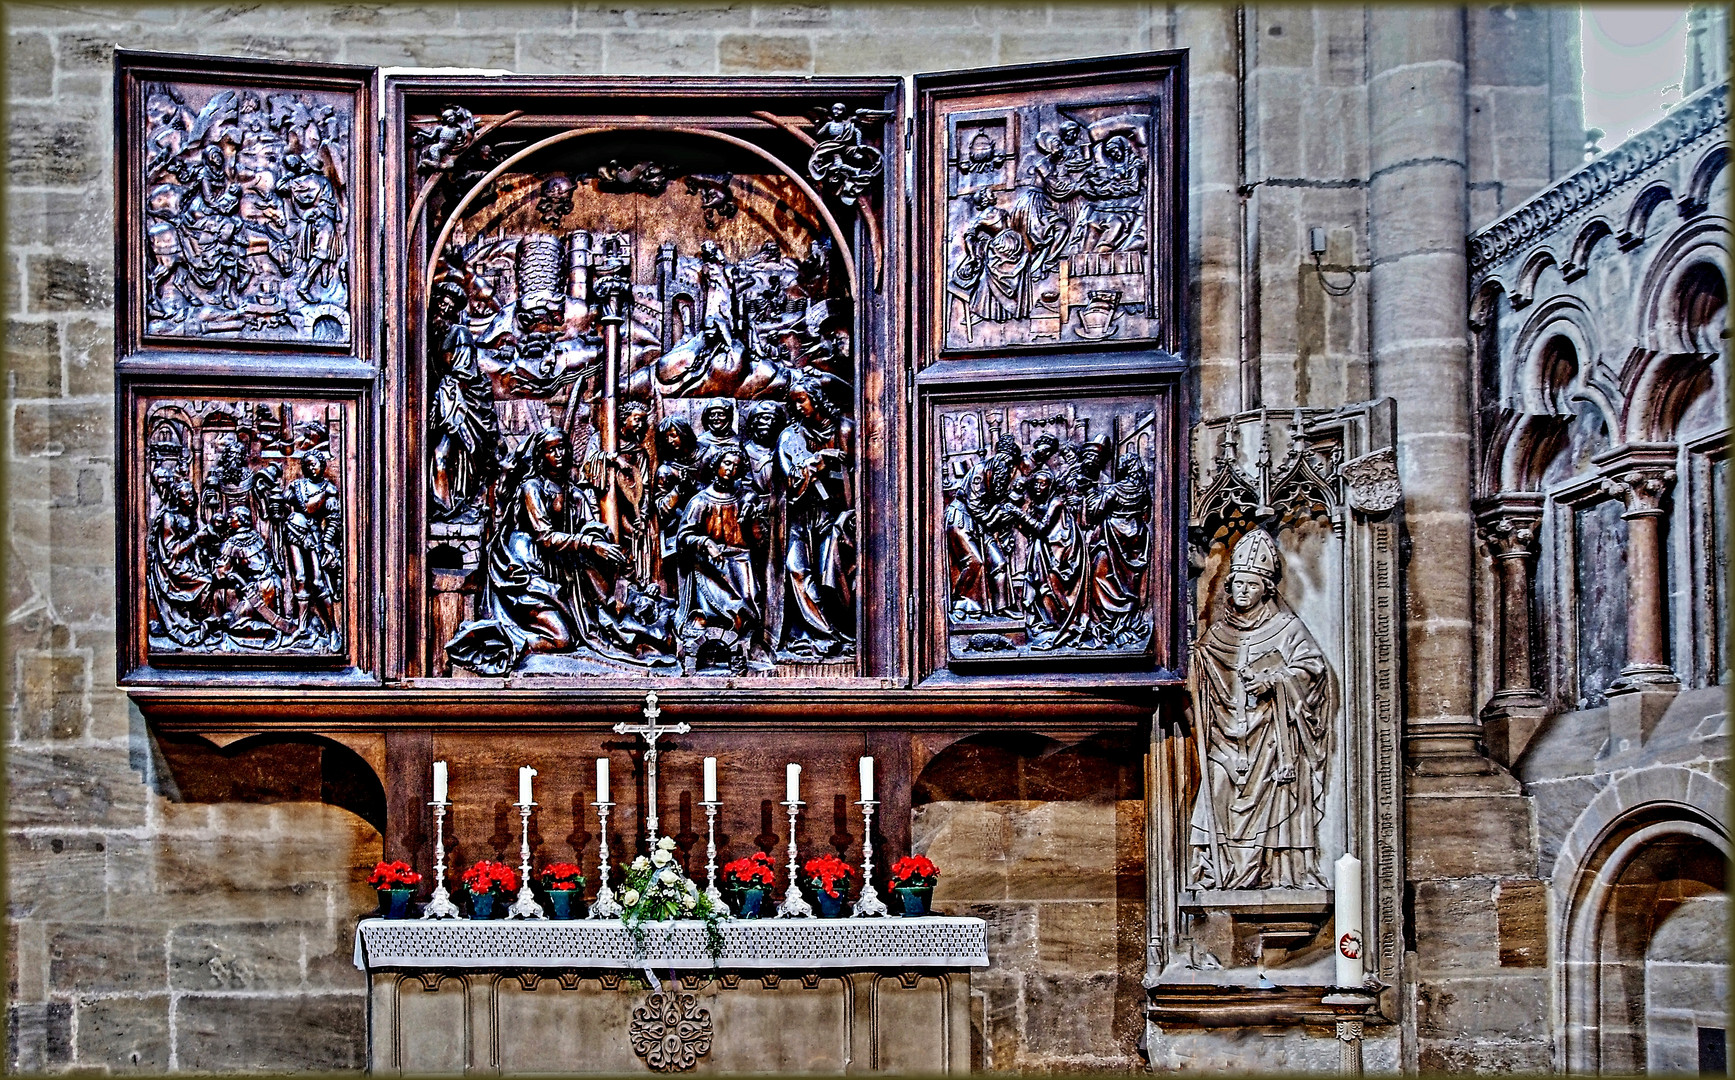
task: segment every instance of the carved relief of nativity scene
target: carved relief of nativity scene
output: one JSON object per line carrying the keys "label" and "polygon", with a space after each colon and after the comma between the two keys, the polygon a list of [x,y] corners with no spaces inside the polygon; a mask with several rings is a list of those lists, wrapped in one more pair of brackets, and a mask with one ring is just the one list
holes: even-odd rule
{"label": "carved relief of nativity scene", "polygon": [[[847,261],[803,186],[770,169],[754,173],[699,140],[650,143],[574,142],[499,175],[455,217],[437,263],[428,315],[428,558],[435,582],[436,645],[454,669],[477,674],[757,674],[810,669],[852,671],[858,633],[855,312]],[[839,141],[861,136],[845,115],[820,127],[814,177],[868,160]],[[842,176],[839,191],[860,193]]]}

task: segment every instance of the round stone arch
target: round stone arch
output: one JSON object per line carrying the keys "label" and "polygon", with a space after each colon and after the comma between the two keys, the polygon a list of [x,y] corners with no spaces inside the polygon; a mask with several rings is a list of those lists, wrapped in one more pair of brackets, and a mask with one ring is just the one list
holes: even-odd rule
{"label": "round stone arch", "polygon": [[[1643,1016],[1632,1016],[1630,983],[1636,969],[1642,979],[1645,951],[1657,923],[1646,924],[1639,916],[1654,917],[1655,905],[1631,904],[1631,895],[1656,884],[1657,875],[1673,874],[1668,883],[1675,889],[1727,890],[1722,868],[1732,854],[1726,817],[1727,787],[1708,775],[1677,766],[1643,769],[1617,778],[1576,819],[1555,862],[1552,886],[1558,904],[1556,1001],[1557,1067],[1576,1073],[1643,1071]],[[1689,861],[1701,869],[1680,870]]]}

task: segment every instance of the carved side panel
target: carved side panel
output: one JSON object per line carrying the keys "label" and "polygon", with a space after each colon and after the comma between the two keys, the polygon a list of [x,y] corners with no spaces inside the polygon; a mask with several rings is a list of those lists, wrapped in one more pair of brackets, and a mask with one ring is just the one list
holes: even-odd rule
{"label": "carved side panel", "polygon": [[133,511],[131,540],[135,637],[150,665],[195,665],[236,669],[289,665],[330,668],[354,662],[362,565],[357,402],[262,389],[254,394],[217,394],[188,390],[139,391],[130,398],[130,495]]}
{"label": "carved side panel", "polygon": [[373,289],[365,238],[370,236],[373,135],[366,69],[212,58],[208,63],[122,52],[118,54],[117,142],[121,167],[120,296],[127,327],[122,351],[195,345],[369,353],[367,335],[357,322]]}
{"label": "carved side panel", "polygon": [[795,177],[720,142],[686,134],[649,144],[641,137],[574,140],[499,176],[457,213],[431,288],[426,439],[430,652],[440,674],[637,676],[754,675],[849,676],[856,671],[858,526],[856,313],[849,265],[826,218]]}
{"label": "carved side panel", "polygon": [[1042,346],[1087,347],[1135,342],[1176,349],[1173,221],[1177,160],[1172,59],[1067,77],[1011,69],[967,86],[941,76],[926,93],[928,153],[922,240],[928,269],[923,307],[933,354],[991,352]]}
{"label": "carved side panel", "polygon": [[948,396],[929,405],[926,534],[932,616],[943,638],[934,663],[957,670],[1037,663],[1052,669],[1099,666],[1104,661],[1146,663],[1166,655],[1172,579],[1168,571],[1177,527],[1167,500],[1174,481],[1168,395],[1140,392],[1073,394],[1031,390],[974,397]]}

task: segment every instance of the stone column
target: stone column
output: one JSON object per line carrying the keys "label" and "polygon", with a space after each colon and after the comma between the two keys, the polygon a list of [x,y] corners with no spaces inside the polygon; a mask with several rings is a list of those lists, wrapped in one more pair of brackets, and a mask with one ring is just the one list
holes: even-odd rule
{"label": "stone column", "polygon": [[1368,10],[1370,166],[1369,215],[1372,359],[1374,391],[1397,401],[1397,453],[1412,551],[1406,569],[1407,748],[1418,775],[1486,773],[1493,768],[1480,753],[1481,725],[1473,713],[1471,580],[1473,524],[1470,505],[1470,388],[1467,349],[1465,28],[1463,10],[1446,6],[1400,7],[1372,6]]}
{"label": "stone column", "polygon": [[1243,228],[1239,182],[1241,158],[1242,89],[1238,58],[1238,18],[1234,5],[1181,4],[1174,8],[1175,46],[1190,48],[1188,96],[1190,101],[1189,196],[1192,225],[1195,292],[1200,312],[1196,348],[1199,375],[1198,410],[1203,418],[1226,416],[1244,407],[1241,389],[1243,353]]}
{"label": "stone column", "polygon": [[1531,588],[1539,544],[1541,497],[1533,493],[1508,493],[1498,497],[1480,515],[1481,534],[1492,561],[1498,597],[1497,635],[1498,677],[1496,690],[1481,714],[1487,748],[1494,759],[1509,767],[1523,750],[1546,712],[1544,698],[1537,686],[1532,664]]}
{"label": "stone column", "polygon": [[1628,523],[1627,548],[1628,587],[1627,661],[1611,693],[1679,684],[1670,664],[1664,582],[1662,518],[1665,500],[1677,475],[1672,467],[1653,464],[1625,469],[1604,480],[1604,490],[1622,500],[1625,509],[1621,515]]}

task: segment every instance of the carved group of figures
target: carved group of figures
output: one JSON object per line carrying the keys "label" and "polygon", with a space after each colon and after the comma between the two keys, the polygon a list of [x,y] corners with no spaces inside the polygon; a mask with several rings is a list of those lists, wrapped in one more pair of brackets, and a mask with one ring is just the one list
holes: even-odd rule
{"label": "carved group of figures", "polygon": [[[629,235],[531,232],[470,244],[433,287],[431,331],[437,374],[429,415],[431,517],[449,533],[473,529],[479,539],[473,615],[445,645],[450,661],[474,672],[500,676],[517,670],[674,673],[771,671],[775,664],[851,661],[856,635],[852,308],[845,289],[832,287],[831,253],[818,241],[795,257],[770,238],[733,260],[718,239],[704,239],[684,253],[674,241],[651,246],[655,259],[635,259],[637,238]],[[612,193],[617,181],[595,176],[598,194]],[[654,273],[634,275],[637,262],[655,263]]]}
{"label": "carved group of figures", "polygon": [[[234,652],[342,653],[344,645],[340,618],[344,573],[342,493],[332,477],[332,444],[327,424],[319,419],[294,423],[288,405],[279,413],[262,404],[252,413],[217,413],[226,426],[196,425],[181,407],[160,408],[151,413],[148,529],[145,569],[150,649],[167,653]],[[207,468],[198,467],[207,446],[213,452]]]}
{"label": "carved group of figures", "polygon": [[[961,643],[964,653],[989,653],[1022,649],[1142,652],[1151,646],[1152,624],[1146,581],[1152,550],[1153,483],[1150,466],[1137,449],[1126,449],[1110,470],[1113,445],[1107,436],[1076,443],[1046,431],[1034,438],[1027,452],[1009,432],[999,435],[991,451],[972,463],[944,502],[943,525],[949,572],[949,621],[954,635],[973,630]],[[1015,625],[1023,641],[990,631]]]}
{"label": "carved group of figures", "polygon": [[158,83],[146,87],[143,184],[145,326],[149,333],[176,336],[234,336],[328,344],[346,343],[350,338],[347,179],[351,134],[348,98],[316,92],[258,90]]}
{"label": "carved group of figures", "polygon": [[1026,148],[1018,144],[1023,111],[989,121],[956,121],[949,163],[945,292],[947,345],[955,348],[1150,337],[1155,326],[1149,277],[1150,116],[1143,106],[1060,108]]}

